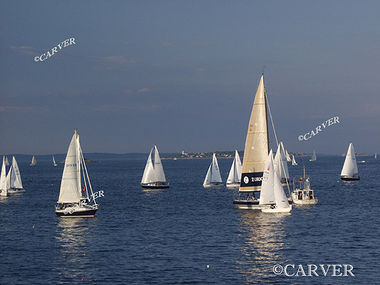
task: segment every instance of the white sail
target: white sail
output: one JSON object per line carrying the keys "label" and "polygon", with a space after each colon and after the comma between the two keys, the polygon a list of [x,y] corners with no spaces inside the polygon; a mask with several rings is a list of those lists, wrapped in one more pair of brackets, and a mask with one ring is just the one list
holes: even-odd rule
{"label": "white sail", "polygon": [[8,157],[6,155],[5,158],[6,166],[7,166],[11,165],[9,163]]}
{"label": "white sail", "polygon": [[247,135],[245,145],[241,179],[241,185],[238,192],[249,192],[260,191],[264,167],[269,152],[268,145],[267,107],[264,83],[264,78],[262,75],[260,81],[256,94],[248,126]]}
{"label": "white sail", "polygon": [[10,188],[15,189],[23,189],[23,187],[20,173],[18,165],[16,160],[14,156],[13,155],[12,162],[12,166],[11,168],[12,170],[10,178]]}
{"label": "white sail", "polygon": [[10,190],[11,186],[11,180],[12,166],[11,166],[6,177],[6,189],[9,190]]}
{"label": "white sail", "polygon": [[158,149],[156,145],[154,145],[154,170],[156,181],[157,182],[166,182],[166,179],[162,164],[160,158]]}
{"label": "white sail", "polygon": [[57,164],[55,160],[54,155],[52,156],[53,166],[57,166]]}
{"label": "white sail", "polygon": [[282,187],[280,179],[276,172],[274,172],[274,196],[276,204],[276,208],[281,209],[286,208],[290,208],[287,197]]}
{"label": "white sail", "polygon": [[275,169],[273,161],[273,153],[271,149],[270,152],[266,161],[264,170],[260,196],[259,204],[262,205],[274,204],[275,203],[274,190],[274,177]]}
{"label": "white sail", "polygon": [[0,180],[0,190],[2,190],[6,191],[7,189],[7,180],[6,167],[6,163],[5,158],[3,155],[3,160],[2,164]]}
{"label": "white sail", "polygon": [[75,132],[71,141],[68,149],[63,172],[58,203],[79,203],[81,198],[81,162],[79,140],[79,136],[75,130]]}
{"label": "white sail", "polygon": [[[144,184],[156,182],[166,182],[166,179],[161,161],[158,150],[156,146],[154,146],[151,150],[148,157],[141,182],[141,184]],[[152,158],[153,155],[154,161]]]}
{"label": "white sail", "polygon": [[350,143],[348,149],[344,163],[341,173],[341,176],[345,176],[352,177],[358,176],[358,171],[355,154],[354,147],[352,143]]}
{"label": "white sail", "polygon": [[213,156],[212,161],[208,169],[203,185],[205,186],[213,184],[221,183],[222,181],[218,164],[217,159],[215,153],[213,153]]}
{"label": "white sail", "polygon": [[291,158],[287,150],[285,150],[286,158],[287,161],[290,162],[291,162]]}
{"label": "white sail", "polygon": [[276,171],[281,180],[285,180],[289,179],[289,175],[287,163],[285,155],[283,149],[284,149],[281,141],[277,149],[274,162],[275,171]]}
{"label": "white sail", "polygon": [[292,155],[292,166],[294,166],[298,165],[298,164],[295,159],[295,157],[296,156]]}
{"label": "white sail", "polygon": [[235,150],[235,155],[227,180],[227,184],[238,183],[240,183],[241,175],[241,168],[242,170],[241,161],[237,150]]}
{"label": "white sail", "polygon": [[310,160],[311,161],[316,161],[317,159],[315,150],[314,149],[313,154]]}
{"label": "white sail", "polygon": [[375,159],[377,159],[377,153],[375,153],[374,156]]}
{"label": "white sail", "polygon": [[30,166],[35,166],[37,163],[35,157],[36,156],[33,156],[31,161]]}

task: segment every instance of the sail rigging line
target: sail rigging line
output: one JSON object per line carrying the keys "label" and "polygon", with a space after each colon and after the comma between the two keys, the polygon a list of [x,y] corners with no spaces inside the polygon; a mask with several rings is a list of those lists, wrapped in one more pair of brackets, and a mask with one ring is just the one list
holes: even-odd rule
{"label": "sail rigging line", "polygon": [[[274,126],[274,122],[271,111],[269,103],[268,96],[267,88],[265,87],[264,91],[265,93],[266,104],[268,107],[268,109],[270,117],[272,127],[276,142],[276,146],[278,147],[278,145],[279,145],[277,136],[276,131]],[[286,181],[286,182],[289,195],[290,195],[290,188],[289,183],[287,178]],[[285,172],[285,169],[282,163],[282,158],[281,161],[282,170]],[[268,136],[268,147],[269,145],[269,134]],[[281,153],[281,149],[280,147],[280,151]]]}
{"label": "sail rigging line", "polygon": [[[89,186],[91,193],[91,197],[94,197],[93,189],[92,188],[91,181],[90,181],[87,169],[84,159],[83,153],[81,148],[79,144],[79,147],[81,158],[83,165],[84,171],[85,169],[86,176],[88,180]],[[93,198],[93,201],[95,205],[97,205],[96,201],[97,200]],[[87,198],[88,196],[88,190],[87,192]]]}

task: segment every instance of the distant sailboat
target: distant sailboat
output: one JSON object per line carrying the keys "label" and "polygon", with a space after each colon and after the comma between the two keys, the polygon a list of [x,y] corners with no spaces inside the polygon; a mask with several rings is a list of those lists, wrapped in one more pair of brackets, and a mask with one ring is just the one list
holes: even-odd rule
{"label": "distant sailboat", "polygon": [[154,145],[149,154],[146,164],[141,182],[141,187],[148,189],[158,189],[169,188],[169,184],[167,183],[165,175],[159,154],[157,147]]}
{"label": "distant sailboat", "polygon": [[208,169],[206,176],[204,180],[203,185],[204,188],[208,188],[222,185],[222,181],[219,168],[217,159],[215,153],[213,153],[212,161]]}
{"label": "distant sailboat", "polygon": [[7,191],[10,193],[18,193],[23,192],[25,191],[23,187],[21,177],[19,168],[16,160],[14,156],[13,155],[12,161],[12,165],[8,173],[10,176],[10,189]]}
{"label": "distant sailboat", "polygon": [[31,161],[30,166],[34,166],[38,163],[37,162],[35,158],[35,156],[33,156]]}
{"label": "distant sailboat", "polygon": [[296,156],[292,155],[292,166],[297,166],[298,164],[295,159],[295,157]]}
{"label": "distant sailboat", "polygon": [[[98,209],[98,205],[93,197],[94,197],[92,186],[88,174],[79,139],[79,135],[75,129],[75,131],[67,152],[61,183],[59,196],[56,207],[56,215],[63,217],[93,217]],[[90,191],[92,199],[90,198],[89,191]]]}
{"label": "distant sailboat", "polygon": [[5,156],[5,160],[6,166],[9,166],[10,164],[7,156]]}
{"label": "distant sailboat", "polygon": [[228,188],[235,188],[240,186],[241,172],[242,167],[241,165],[241,161],[237,150],[235,150],[235,156],[227,179],[226,186]]}
{"label": "distant sailboat", "polygon": [[317,160],[317,159],[315,150],[314,149],[313,154],[310,160],[308,161],[312,161],[310,162],[315,161]]}
{"label": "distant sailboat", "polygon": [[374,159],[377,159],[377,153],[374,154]]}
{"label": "distant sailboat", "polygon": [[290,156],[287,150],[285,150],[286,158],[287,162],[291,162],[292,161]]}
{"label": "distant sailboat", "polygon": [[272,205],[269,207],[262,207],[260,211],[267,213],[288,213],[292,210],[292,206],[289,203],[286,195],[281,184],[280,178],[275,170],[273,159],[273,155],[271,150],[267,159],[263,176],[263,180],[261,188],[260,201],[260,205]]}
{"label": "distant sailboat", "polygon": [[8,183],[6,171],[6,163],[5,156],[3,156],[3,160],[2,164],[0,180],[0,196],[2,196],[4,197],[8,195],[9,185],[7,185]]}
{"label": "distant sailboat", "polygon": [[55,160],[54,155],[52,156],[53,166],[56,167],[57,165],[57,164]]}
{"label": "distant sailboat", "polygon": [[280,178],[282,184],[286,184],[289,180],[289,175],[287,163],[286,158],[284,151],[284,147],[282,142],[279,143],[277,149],[274,161],[274,164],[275,170]]}
{"label": "distant sailboat", "polygon": [[234,206],[240,209],[260,209],[259,200],[256,196],[256,193],[260,193],[263,176],[264,167],[269,151],[268,135],[267,112],[267,106],[266,93],[264,85],[264,77],[262,74],[255,97],[249,121],[245,144],[244,154],[242,168],[241,183],[239,189],[239,196],[233,202]]}
{"label": "distant sailboat", "polygon": [[343,167],[341,173],[341,179],[347,181],[356,180],[360,180],[360,178],[358,174],[358,170],[356,160],[354,148],[353,144],[350,142],[346,156]]}

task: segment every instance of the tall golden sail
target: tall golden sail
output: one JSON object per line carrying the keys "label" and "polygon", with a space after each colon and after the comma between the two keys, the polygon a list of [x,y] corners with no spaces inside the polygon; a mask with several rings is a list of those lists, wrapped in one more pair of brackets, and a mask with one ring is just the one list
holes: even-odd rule
{"label": "tall golden sail", "polygon": [[266,97],[264,83],[264,77],[262,74],[255,97],[253,106],[249,122],[245,145],[241,181],[239,192],[249,192],[260,191],[262,181],[264,166],[269,152],[268,133],[267,110]]}

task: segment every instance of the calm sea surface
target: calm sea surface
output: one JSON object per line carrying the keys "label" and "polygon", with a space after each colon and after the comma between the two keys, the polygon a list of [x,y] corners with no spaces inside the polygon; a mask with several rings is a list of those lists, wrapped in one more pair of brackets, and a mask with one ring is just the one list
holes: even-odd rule
{"label": "calm sea surface", "polygon": [[[352,183],[342,183],[339,176],[343,162],[343,157],[320,156],[316,162],[305,161],[307,174],[311,175],[311,184],[319,201],[318,205],[310,207],[294,207],[291,215],[284,216],[234,209],[232,203],[234,192],[225,188],[217,189],[204,189],[202,185],[210,160],[163,160],[166,176],[171,187],[160,191],[142,190],[139,185],[146,160],[98,160],[87,164],[94,191],[104,190],[105,196],[97,200],[101,207],[94,218],[61,219],[55,216],[54,209],[58,196],[63,166],[53,167],[50,161],[39,160],[36,167],[29,167],[28,161],[18,161],[26,193],[0,198],[0,284],[257,284],[269,283],[284,284],[380,284],[380,222],[380,160],[366,157],[357,159],[367,161],[358,164],[361,181]],[[331,270],[328,277],[296,277],[276,276],[273,272],[274,264],[302,264],[306,270],[308,264],[352,264],[355,277],[331,277]],[[232,159],[219,159],[222,178],[226,180]],[[291,176],[302,175],[302,166],[289,166]]]}

